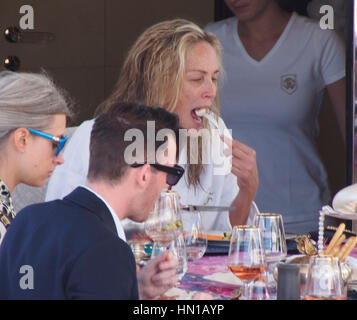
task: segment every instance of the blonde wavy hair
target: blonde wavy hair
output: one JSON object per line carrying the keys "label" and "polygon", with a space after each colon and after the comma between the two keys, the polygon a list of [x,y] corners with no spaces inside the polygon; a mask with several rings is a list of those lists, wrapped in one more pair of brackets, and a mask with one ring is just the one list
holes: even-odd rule
{"label": "blonde wavy hair", "polygon": [[[173,113],[179,100],[186,68],[186,59],[188,50],[198,43],[205,41],[215,50],[221,75],[223,71],[221,60],[221,53],[222,49],[219,40],[211,33],[206,32],[194,23],[184,19],[173,19],[175,20],[166,21],[155,24],[142,33],[131,48],[127,56],[120,74],[119,79],[111,95],[96,109],[95,116],[108,110],[119,101],[122,102],[129,102],[134,101],[150,106],[161,106]],[[199,140],[199,147],[198,164],[189,164],[187,169],[189,185],[197,186],[199,183],[199,176],[203,170],[202,159],[202,139]],[[212,103],[211,109],[217,114],[219,114],[219,100],[217,95]],[[203,125],[207,128],[207,122]]]}

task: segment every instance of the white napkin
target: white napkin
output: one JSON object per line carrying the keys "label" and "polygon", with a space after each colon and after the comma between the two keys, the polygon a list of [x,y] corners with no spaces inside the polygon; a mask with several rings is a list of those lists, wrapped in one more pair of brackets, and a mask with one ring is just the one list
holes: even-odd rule
{"label": "white napkin", "polygon": [[205,279],[214,281],[221,282],[233,285],[237,285],[238,286],[242,285],[242,284],[241,280],[240,280],[230,272],[219,272],[206,276],[204,276]]}

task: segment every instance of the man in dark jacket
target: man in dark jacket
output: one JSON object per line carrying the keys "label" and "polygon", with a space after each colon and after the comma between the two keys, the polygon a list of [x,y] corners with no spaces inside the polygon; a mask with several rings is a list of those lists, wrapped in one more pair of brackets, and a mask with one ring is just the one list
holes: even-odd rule
{"label": "man in dark jacket", "polygon": [[[86,185],[79,187],[63,199],[32,205],[20,211],[9,229],[0,249],[0,299],[125,299],[152,298],[164,292],[176,283],[175,268],[177,260],[167,252],[149,263],[139,274],[137,280],[135,260],[130,248],[125,241],[125,236],[120,220],[127,218],[139,222],[145,221],[161,191],[168,183],[178,182],[184,170],[176,165],[177,171],[173,170],[178,154],[177,139],[179,126],[177,117],[161,108],[152,108],[127,102],[98,117],[92,129],[90,149],[90,162]],[[133,154],[129,152],[132,142],[127,139],[126,134],[136,132],[140,130],[143,140],[134,151],[135,159],[144,159],[142,163],[132,166]],[[149,141],[162,128],[170,128],[172,134],[168,134],[165,141]],[[148,121],[155,121],[154,135],[148,134],[150,125]],[[154,155],[159,166],[146,160]],[[166,152],[162,151],[166,142]]]}

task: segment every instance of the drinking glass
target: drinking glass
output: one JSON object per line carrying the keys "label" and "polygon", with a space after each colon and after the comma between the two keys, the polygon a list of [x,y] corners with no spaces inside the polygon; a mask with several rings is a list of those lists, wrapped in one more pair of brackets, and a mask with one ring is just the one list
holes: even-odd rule
{"label": "drinking glass", "polygon": [[201,215],[199,211],[191,210],[193,211],[189,211],[181,212],[182,221],[183,225],[183,235],[186,248],[187,258],[188,260],[192,260],[199,259],[203,256],[207,248],[207,235],[202,226],[201,221]]}
{"label": "drinking glass", "polygon": [[250,291],[249,294],[251,299],[254,300],[271,300],[271,298],[268,287],[266,281],[262,280],[256,280],[254,281],[254,285],[250,287]]}
{"label": "drinking glass", "polygon": [[262,237],[266,258],[267,263],[278,262],[282,259],[287,255],[287,248],[283,220],[282,216],[280,214],[272,213],[260,213],[255,215],[253,224],[261,228]]}
{"label": "drinking glass", "polygon": [[150,214],[148,218],[144,224],[144,228],[147,235],[157,244],[167,249],[170,243],[178,237],[178,235],[182,233],[182,221],[180,213],[180,208],[178,199],[178,195],[175,191],[169,190],[164,190],[160,195],[159,199],[155,203],[154,210]]}
{"label": "drinking glass", "polygon": [[274,299],[277,293],[277,284],[274,278],[273,273],[274,268],[277,263],[287,255],[287,248],[283,220],[282,216],[280,214],[272,213],[260,213],[255,215],[253,224],[261,229],[263,245],[264,247],[267,264],[266,277],[267,285],[269,292]]}
{"label": "drinking glass", "polygon": [[188,268],[187,257],[187,253],[185,243],[183,236],[183,234],[180,234],[175,240],[171,242],[169,249],[176,256],[178,260],[178,264],[176,268],[176,271],[177,277],[179,281],[183,278],[186,273]]}
{"label": "drinking glass", "polygon": [[260,228],[255,226],[235,226],[232,231],[229,252],[227,260],[227,264],[232,273],[241,280],[243,284],[242,299],[246,300],[250,299],[249,288],[249,284],[254,280],[260,277],[261,273],[266,269],[266,263]]}
{"label": "drinking glass", "polygon": [[310,260],[308,271],[307,281],[305,289],[305,300],[345,300],[346,296],[344,288],[344,283],[342,277],[340,262],[337,257],[327,256],[312,256]]}
{"label": "drinking glass", "polygon": [[145,231],[150,238],[154,241],[151,258],[153,258],[167,250],[169,250],[178,257],[178,265],[176,269],[179,280],[183,277],[187,270],[187,261],[185,245],[182,234],[182,218],[180,213],[179,198],[177,192],[170,190],[165,190],[160,195],[159,199],[157,200],[153,211],[145,222]]}
{"label": "drinking glass", "polygon": [[174,240],[172,240],[167,248],[163,246],[158,243],[154,243],[151,256],[151,260],[165,251],[168,250],[176,256],[178,260],[178,264],[176,268],[176,274],[179,281],[183,278],[186,273],[188,268],[186,251],[184,239],[182,234],[181,234]]}

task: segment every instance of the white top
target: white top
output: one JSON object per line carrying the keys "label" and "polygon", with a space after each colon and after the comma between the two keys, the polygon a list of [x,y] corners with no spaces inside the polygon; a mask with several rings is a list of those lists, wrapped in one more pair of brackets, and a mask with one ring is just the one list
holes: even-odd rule
{"label": "white top", "polygon": [[260,61],[254,60],[246,51],[237,33],[237,18],[235,17],[207,25],[206,30],[214,33],[223,44],[223,63],[226,74],[226,80],[220,91],[221,111],[228,128],[232,129],[233,137],[256,150],[259,176],[259,185],[255,201],[262,212],[275,212],[283,214],[286,230],[292,232],[303,232],[317,230],[318,216],[320,208],[331,201],[326,173],[316,148],[316,138],[319,132],[318,118],[325,87],[345,76],[345,49],[342,41],[335,32],[320,29],[317,22],[293,13],[284,31],[271,51]]}
{"label": "white top", "polygon": [[81,185],[81,186],[94,194],[100,199],[104,202],[111,214],[113,218],[119,238],[126,242],[126,237],[124,231],[124,230],[118,217],[116,213],[106,200],[93,190],[87,186],[85,185]]}
{"label": "white top", "polygon": [[[199,186],[196,190],[192,187],[188,188],[186,183],[187,179],[186,172],[179,182],[173,189],[179,193],[180,197],[180,202],[184,205],[211,205],[230,206],[238,193],[239,189],[237,183],[236,176],[229,172],[228,174],[222,175],[220,169],[217,159],[213,165],[211,159],[217,155],[213,154],[224,147],[218,135],[214,135],[212,147],[210,150],[208,159],[209,164],[205,165],[204,171],[201,175],[200,180],[203,187]],[[67,144],[63,156],[65,160],[64,164],[56,167],[49,181],[46,197],[46,201],[62,198],[73,190],[79,185],[85,184],[89,163],[89,150],[90,134],[94,121],[93,119],[84,122],[78,127]],[[207,230],[231,230],[228,212],[206,212],[202,214],[203,227]],[[252,223],[253,218],[258,209],[253,202],[250,213],[248,223]],[[186,153],[183,149],[180,155],[179,165],[186,166],[182,162]],[[126,222],[123,222],[124,228],[126,228]],[[223,124],[222,120],[219,124]]]}

